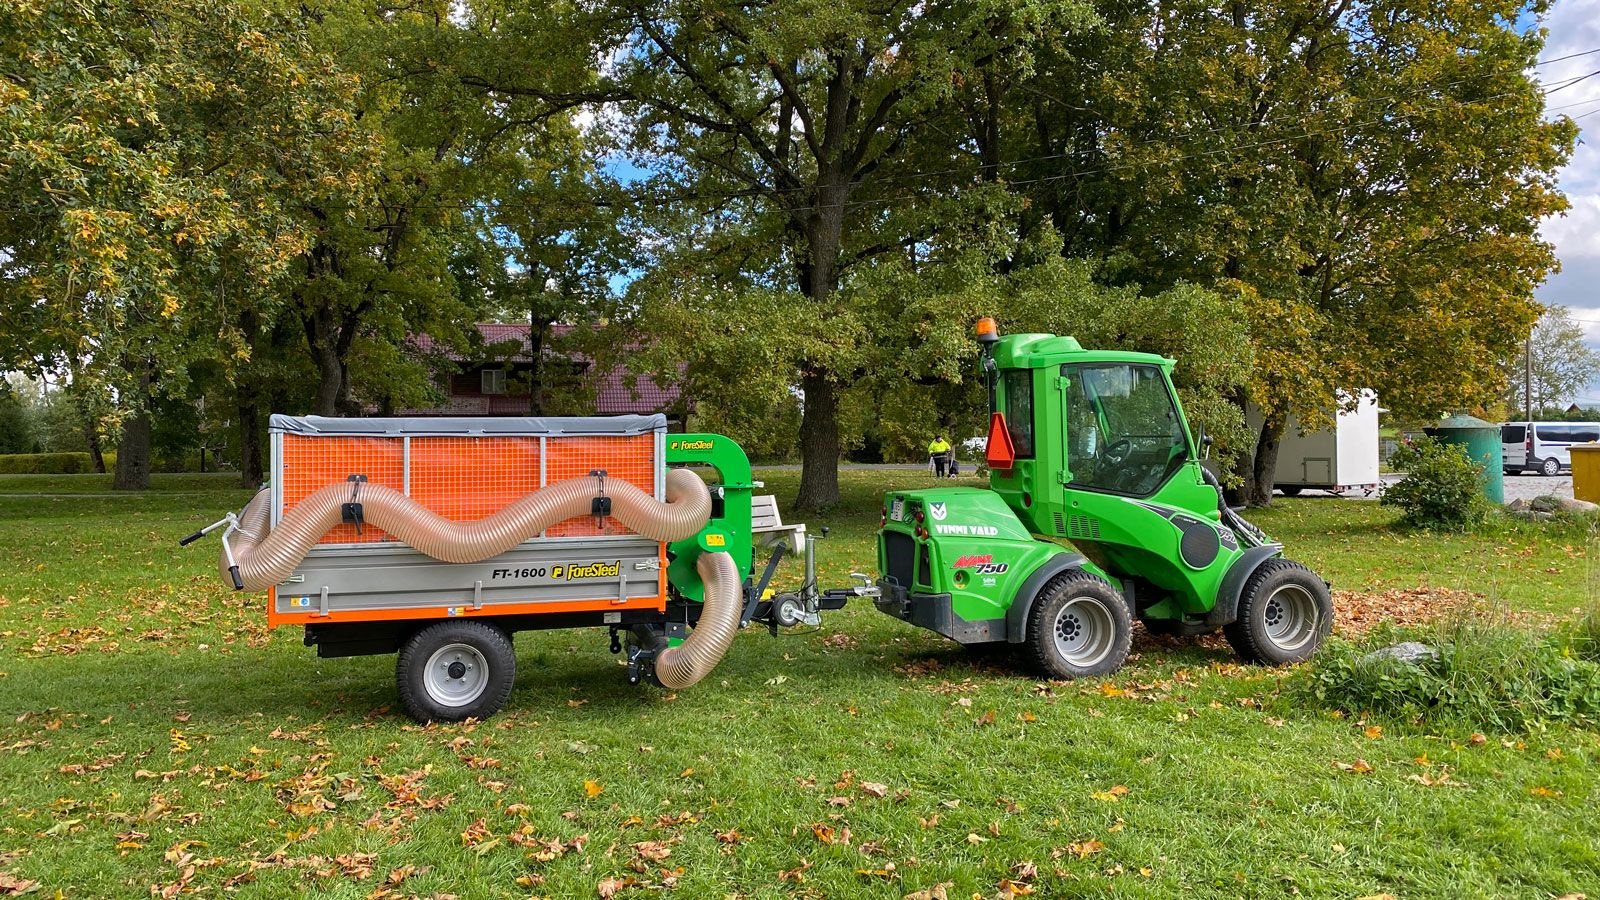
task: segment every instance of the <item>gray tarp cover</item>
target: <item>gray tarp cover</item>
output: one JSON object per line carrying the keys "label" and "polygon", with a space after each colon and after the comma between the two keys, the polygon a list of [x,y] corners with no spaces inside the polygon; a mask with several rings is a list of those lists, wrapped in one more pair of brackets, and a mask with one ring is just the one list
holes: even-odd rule
{"label": "gray tarp cover", "polygon": [[274,432],[314,435],[348,434],[353,435],[481,434],[544,435],[578,434],[631,435],[666,430],[666,418],[662,414],[576,417],[436,417],[350,418],[272,414],[269,427]]}

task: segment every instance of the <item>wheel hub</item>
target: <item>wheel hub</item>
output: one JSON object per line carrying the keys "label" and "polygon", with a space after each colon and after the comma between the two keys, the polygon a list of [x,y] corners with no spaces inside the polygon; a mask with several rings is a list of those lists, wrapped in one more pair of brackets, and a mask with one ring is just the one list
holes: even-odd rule
{"label": "wheel hub", "polygon": [[423,670],[423,686],[430,699],[443,706],[455,707],[468,705],[482,695],[488,684],[488,662],[480,650],[466,643],[452,643],[439,648],[429,658]]}
{"label": "wheel hub", "polygon": [[1115,625],[1110,613],[1093,597],[1077,597],[1068,601],[1057,615],[1052,629],[1056,652],[1070,665],[1081,668],[1089,668],[1101,662],[1114,648]]}
{"label": "wheel hub", "polygon": [[1315,640],[1319,626],[1319,612],[1315,599],[1306,587],[1296,584],[1285,584],[1276,589],[1263,608],[1263,622],[1267,636],[1280,650],[1295,651]]}

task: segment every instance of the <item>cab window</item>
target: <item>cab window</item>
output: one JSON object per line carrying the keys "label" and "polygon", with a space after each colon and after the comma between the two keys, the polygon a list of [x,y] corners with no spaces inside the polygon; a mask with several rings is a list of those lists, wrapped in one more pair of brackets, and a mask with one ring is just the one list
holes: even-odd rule
{"label": "cab window", "polygon": [[1158,366],[1111,364],[1062,367],[1062,373],[1068,380],[1067,454],[1072,486],[1135,496],[1151,495],[1189,456],[1184,428],[1167,384]]}
{"label": "cab window", "polygon": [[1003,376],[1005,422],[1011,438],[1017,458],[1030,459],[1034,457],[1033,370],[1027,369],[1007,370]]}

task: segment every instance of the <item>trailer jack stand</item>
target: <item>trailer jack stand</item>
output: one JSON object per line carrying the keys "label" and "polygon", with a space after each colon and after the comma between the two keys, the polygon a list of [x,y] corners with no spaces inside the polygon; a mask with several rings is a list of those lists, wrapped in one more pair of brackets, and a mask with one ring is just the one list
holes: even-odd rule
{"label": "trailer jack stand", "polygon": [[217,529],[226,526],[221,538],[224,553],[228,563],[228,571],[235,590],[240,592],[244,587],[240,569],[235,560],[228,538],[231,533],[241,530],[239,521],[234,513],[229,512],[224,517],[200,530],[187,536],[180,540],[180,546],[186,546]]}

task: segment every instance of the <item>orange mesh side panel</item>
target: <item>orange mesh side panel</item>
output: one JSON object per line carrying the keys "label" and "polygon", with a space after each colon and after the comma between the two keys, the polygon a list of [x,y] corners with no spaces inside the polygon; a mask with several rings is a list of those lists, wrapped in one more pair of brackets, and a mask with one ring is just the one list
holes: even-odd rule
{"label": "orange mesh side panel", "polygon": [[415,500],[443,517],[456,521],[471,521],[491,515],[540,487],[539,437],[417,437],[411,438],[411,495]]}
{"label": "orange mesh side panel", "polygon": [[[655,434],[647,433],[631,436],[589,436],[551,437],[548,441],[547,482],[552,483],[587,474],[594,469],[605,469],[608,478],[625,480],[648,492],[655,492]],[[614,518],[606,517],[598,527],[592,515],[567,520],[548,529],[547,536],[556,537],[628,534],[633,533]]]}
{"label": "orange mesh side panel", "polygon": [[[279,476],[282,483],[283,508],[287,511],[309,494],[329,484],[343,483],[350,474],[365,474],[370,482],[403,491],[404,453],[401,438],[341,437],[311,437],[286,433],[283,437],[283,469]],[[324,536],[321,543],[350,543],[387,541],[393,538],[370,524],[363,525],[361,534],[357,535],[354,525],[341,524]]]}

